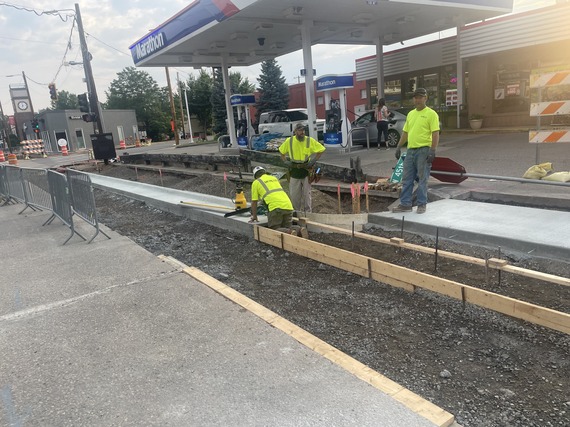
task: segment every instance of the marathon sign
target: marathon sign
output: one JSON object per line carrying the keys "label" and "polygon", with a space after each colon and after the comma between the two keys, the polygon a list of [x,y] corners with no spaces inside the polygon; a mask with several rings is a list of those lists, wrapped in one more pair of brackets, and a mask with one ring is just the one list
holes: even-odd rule
{"label": "marathon sign", "polygon": [[161,32],[157,34],[151,34],[146,38],[136,44],[132,50],[136,62],[137,62],[149,56],[158,51],[166,46],[166,38],[165,33]]}
{"label": "marathon sign", "polygon": [[335,90],[339,89],[348,88],[352,88],[354,85],[354,78],[353,74],[345,74],[343,75],[328,75],[320,77],[316,81],[317,87],[317,91]]}
{"label": "marathon sign", "polygon": [[245,105],[249,105],[254,104],[256,103],[255,98],[256,97],[252,94],[243,95],[239,94],[235,94],[230,97],[230,102],[232,106]]}

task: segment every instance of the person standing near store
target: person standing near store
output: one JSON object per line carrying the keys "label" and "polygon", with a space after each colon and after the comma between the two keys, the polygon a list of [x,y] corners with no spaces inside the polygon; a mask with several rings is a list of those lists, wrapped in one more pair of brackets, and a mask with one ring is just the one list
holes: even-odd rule
{"label": "person standing near store", "polygon": [[407,149],[404,166],[400,199],[400,204],[391,211],[396,212],[412,212],[412,194],[415,181],[418,177],[417,202],[417,213],[422,214],[426,212],[427,198],[427,183],[439,141],[439,118],[437,113],[426,105],[427,99],[427,91],[423,88],[417,88],[413,96],[415,109],[408,113],[401,137],[396,150],[395,156],[398,160],[401,155],[401,149],[407,142]]}
{"label": "person standing near store", "polygon": [[301,123],[297,123],[294,130],[294,135],[286,139],[279,148],[282,160],[289,169],[290,177],[289,189],[291,198],[294,208],[297,212],[312,212],[311,186],[309,182],[309,173],[325,150],[325,147],[315,139],[305,135],[305,126]]}
{"label": "person standing near store", "polygon": [[[389,117],[389,113],[388,109],[385,104],[385,98],[380,98],[376,107],[376,117],[377,121],[378,149],[383,148],[389,151],[388,142],[388,133]],[[381,143],[382,135],[384,140],[384,144],[382,147]]]}

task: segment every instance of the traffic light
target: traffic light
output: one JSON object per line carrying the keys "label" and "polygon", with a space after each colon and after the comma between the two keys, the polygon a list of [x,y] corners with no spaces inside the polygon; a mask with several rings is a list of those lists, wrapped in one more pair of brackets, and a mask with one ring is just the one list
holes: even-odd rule
{"label": "traffic light", "polygon": [[34,133],[39,134],[40,130],[39,127],[39,123],[37,119],[34,119],[31,123],[32,129]]}
{"label": "traffic light", "polygon": [[77,98],[80,111],[83,112],[87,113],[90,111],[88,98],[86,93],[82,94],[77,95]]}
{"label": "traffic light", "polygon": [[53,100],[57,100],[58,96],[57,97],[57,92],[56,88],[55,83],[50,83],[48,86],[50,94],[50,98]]}
{"label": "traffic light", "polygon": [[83,114],[82,117],[83,121],[88,122],[95,122],[97,117],[96,114],[92,113],[88,114]]}

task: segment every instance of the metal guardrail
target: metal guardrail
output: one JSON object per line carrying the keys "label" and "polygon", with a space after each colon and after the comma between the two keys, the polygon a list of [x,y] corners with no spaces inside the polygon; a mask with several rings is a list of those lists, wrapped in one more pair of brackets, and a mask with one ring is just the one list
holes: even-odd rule
{"label": "metal guardrail", "polygon": [[96,229],[96,233],[92,237],[87,243],[91,243],[93,240],[100,232],[109,239],[111,238],[99,228],[95,200],[90,176],[84,173],[68,169],[67,172],[67,179],[70,191],[73,211],[85,221],[92,225]]}

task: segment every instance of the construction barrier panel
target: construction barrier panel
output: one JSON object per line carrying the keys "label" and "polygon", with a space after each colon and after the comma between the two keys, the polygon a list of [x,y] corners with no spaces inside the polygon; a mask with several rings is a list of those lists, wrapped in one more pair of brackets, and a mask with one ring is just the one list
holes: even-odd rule
{"label": "construction barrier panel", "polygon": [[11,202],[25,203],[25,207],[19,214],[29,207],[34,210],[49,210],[53,214],[44,222],[43,226],[51,223],[57,217],[71,230],[70,236],[65,240],[64,245],[76,234],[85,241],[86,240],[74,227],[73,218],[75,214],[96,228],[96,232],[88,242],[89,244],[100,232],[110,239],[108,235],[99,229],[94,196],[91,181],[88,175],[69,170],[70,180],[63,174],[51,170],[28,168],[20,168],[12,166],[0,165],[0,196],[5,199],[4,204]]}
{"label": "construction barrier panel", "polygon": [[21,142],[22,148],[22,152],[24,155],[24,159],[26,160],[30,159],[30,155],[39,155],[42,157],[47,157],[47,154],[46,154],[43,140],[26,140]]}
{"label": "construction barrier panel", "polygon": [[7,203],[9,199],[8,187],[7,184],[6,169],[4,165],[0,165],[0,196],[3,200],[4,198],[4,203]]}
{"label": "construction barrier panel", "polygon": [[96,232],[88,242],[89,244],[100,232],[109,239],[111,238],[99,228],[95,200],[91,180],[88,174],[69,169],[67,169],[67,177],[72,201],[73,211],[85,221],[92,225],[96,230]]}
{"label": "construction barrier panel", "polygon": [[21,175],[23,183],[26,207],[31,207],[33,208],[53,210],[52,202],[47,179],[47,170],[43,169],[21,168]]}
{"label": "construction barrier panel", "polygon": [[8,196],[10,201],[16,201],[20,203],[25,203],[25,197],[23,185],[23,182],[21,178],[20,168],[13,166],[9,165],[5,167],[6,175],[6,179],[8,191]]}

